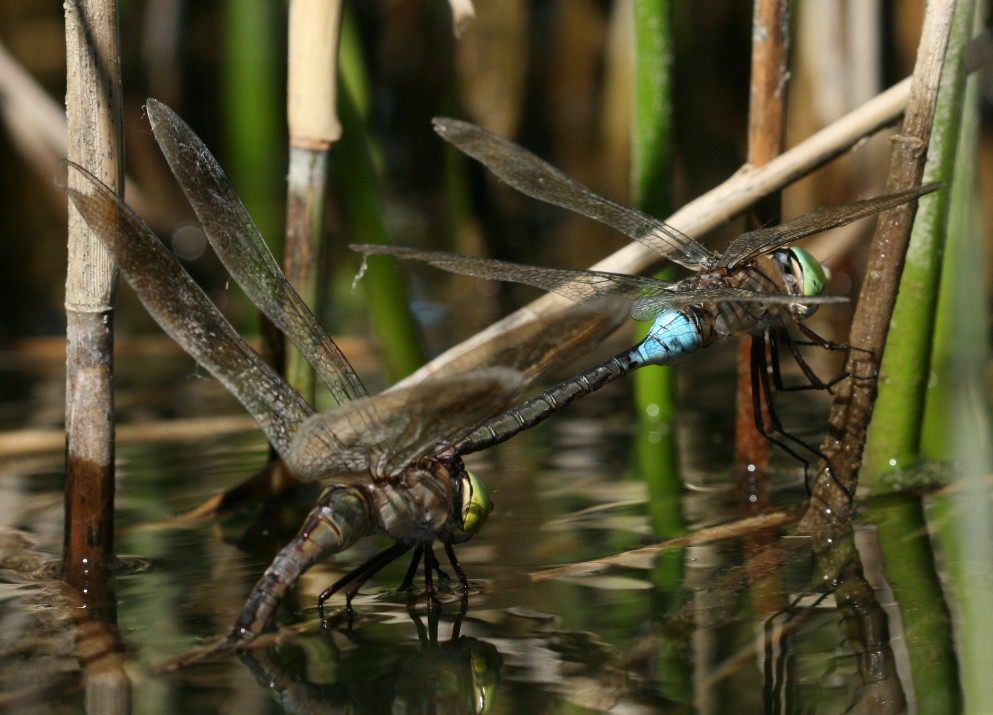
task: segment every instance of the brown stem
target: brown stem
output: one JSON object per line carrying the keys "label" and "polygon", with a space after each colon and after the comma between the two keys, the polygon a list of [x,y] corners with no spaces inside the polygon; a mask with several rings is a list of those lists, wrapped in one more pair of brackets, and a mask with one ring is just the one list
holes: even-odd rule
{"label": "brown stem", "polygon": [[[748,164],[761,168],[781,153],[785,144],[787,101],[789,38],[789,0],[756,0],[753,7],[751,77],[748,134]],[[739,502],[747,515],[763,514],[772,507],[768,478],[772,445],[758,430],[754,405],[758,398],[764,424],[768,426],[768,394],[755,395],[753,391],[752,336],[746,336],[741,342],[738,357],[735,431],[735,460],[733,472],[740,497]],[[776,569],[764,569],[759,565],[768,558],[779,559],[774,550],[775,536],[772,530],[751,533],[745,541],[746,566],[757,608],[765,612],[775,612],[786,606]],[[778,221],[780,212],[780,195],[777,191],[755,206],[748,216],[749,229]]]}
{"label": "brown stem", "polygon": [[[785,140],[786,101],[788,78],[789,23],[789,0],[756,0],[753,12],[752,59],[748,135],[748,164],[758,167],[764,166],[782,151]],[[766,480],[771,454],[770,444],[759,432],[755,422],[754,401],[758,396],[765,412],[765,395],[753,395],[751,354],[753,337],[746,337],[742,342],[738,359],[738,386],[736,398],[736,443],[734,472],[741,492],[746,495],[751,513],[760,513],[772,505]],[[751,229],[779,219],[779,194],[775,192],[754,208],[749,217]]]}
{"label": "brown stem", "polygon": [[[846,368],[852,379],[845,381],[837,392],[829,418],[829,433],[822,449],[831,467],[819,474],[814,486],[811,501],[800,527],[817,534],[830,535],[832,529],[849,517],[867,432],[877,392],[877,377],[917,205],[913,201],[881,215],[874,235],[866,277],[860,294],[849,342],[859,349],[850,351]],[[950,32],[955,0],[936,0],[928,4],[911,89],[911,94],[900,133],[895,138],[887,188],[894,191],[918,185],[922,177],[946,46]]]}

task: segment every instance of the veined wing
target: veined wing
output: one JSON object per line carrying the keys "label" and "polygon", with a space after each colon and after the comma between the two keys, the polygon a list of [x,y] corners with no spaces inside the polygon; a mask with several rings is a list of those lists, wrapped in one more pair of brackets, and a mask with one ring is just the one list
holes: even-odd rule
{"label": "veined wing", "polygon": [[294,432],[314,413],[306,401],[294,390],[251,349],[188,274],[136,214],[94,176],[78,165],[66,161],[67,176],[59,178],[59,182],[90,228],[102,241],[119,265],[121,272],[148,311],[165,332],[221,382],[242,404],[256,420],[277,452],[284,458],[290,453],[289,447]]}
{"label": "veined wing", "polygon": [[902,204],[934,191],[941,187],[937,182],[909,189],[833,207],[824,207],[776,226],[749,231],[735,238],[717,261],[717,267],[731,268],[753,258],[804,237],[848,224]]}
{"label": "veined wing", "polygon": [[504,181],[522,193],[542,201],[568,209],[618,230],[668,259],[694,270],[711,268],[718,256],[680,231],[651,216],[598,195],[525,149],[510,141],[470,123],[448,118],[435,118],[433,122],[437,133],[464,153],[478,160]]}
{"label": "veined wing", "polygon": [[367,392],[351,365],[284,276],[268,247],[224,172],[207,148],[187,124],[167,106],[153,99],[148,99],[146,108],[155,137],[173,172],[200,220],[211,244],[229,272],[256,306],[266,314],[303,354],[339,404],[364,396]]}
{"label": "veined wing", "polygon": [[703,288],[677,291],[661,290],[653,294],[640,296],[633,301],[630,312],[631,317],[640,321],[651,321],[665,311],[691,305],[728,303],[735,302],[768,305],[806,305],[847,302],[849,298],[842,296],[797,296],[782,294],[773,294],[729,287]]}
{"label": "veined wing", "polygon": [[489,279],[521,283],[556,293],[576,302],[582,302],[601,296],[613,295],[634,297],[670,284],[649,278],[631,275],[596,271],[547,268],[483,258],[468,257],[446,252],[424,250],[376,244],[352,244],[350,249],[369,255],[389,255],[408,260],[417,260],[451,272]]}
{"label": "veined wing", "polygon": [[524,387],[555,366],[574,359],[588,351],[627,320],[631,301],[624,297],[616,299],[609,296],[599,299],[593,299],[581,305],[571,305],[542,313],[457,357],[447,363],[440,374],[455,374],[491,367],[509,367],[521,372]]}
{"label": "veined wing", "polygon": [[[439,442],[463,429],[468,424],[477,425],[500,409],[523,386],[520,373],[507,367],[484,370],[432,379],[407,387],[360,399],[313,416],[302,425],[293,441],[287,461],[296,476],[306,483],[336,476],[347,482],[349,473],[356,473],[353,479],[378,478],[394,475],[416,458],[433,452]],[[373,432],[359,426],[365,423],[374,423]]]}
{"label": "veined wing", "polygon": [[596,271],[547,268],[448,253],[374,244],[352,244],[352,249],[365,254],[390,255],[409,260],[417,260],[452,272],[490,279],[510,281],[531,285],[563,296],[577,302],[585,302],[604,297],[624,298],[630,306],[630,316],[639,321],[651,320],[664,311],[689,305],[706,303],[743,302],[768,304],[816,304],[847,301],[845,297],[779,295],[729,287],[687,287],[685,281],[671,283],[645,277]]}

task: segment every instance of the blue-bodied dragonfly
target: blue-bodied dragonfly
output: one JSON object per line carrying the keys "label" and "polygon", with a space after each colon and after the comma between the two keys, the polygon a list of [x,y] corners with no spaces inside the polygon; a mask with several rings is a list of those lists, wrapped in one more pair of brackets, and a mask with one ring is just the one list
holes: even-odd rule
{"label": "blue-bodied dragonfly", "polygon": [[422,555],[430,590],[431,569],[439,570],[430,546],[440,541],[464,586],[465,580],[452,546],[467,540],[480,529],[492,508],[482,484],[466,468],[451,442],[509,404],[524,386],[563,355],[563,340],[568,351],[593,343],[613,330],[623,318],[621,314],[591,324],[590,317],[551,316],[527,323],[508,333],[496,346],[467,354],[443,374],[416,385],[370,397],[350,364],[284,276],[221,167],[189,126],[165,105],[150,99],[146,107],[155,138],[223,263],[248,296],[302,352],[340,406],[317,414],[243,339],[140,218],[104,184],[77,165],[66,162],[66,175],[60,179],[73,205],[115,258],[123,275],[154,319],[186,352],[224,384],[256,420],[277,453],[299,480],[327,485],[296,537],[280,551],[254,588],[230,634],[208,652],[216,653],[245,644],[267,628],[282,598],[308,567],[371,533],[385,533],[397,543],[356,569],[321,595],[320,604],[338,588],[354,580],[348,599],[367,577],[411,548],[416,550],[408,578]]}
{"label": "blue-bodied dragonfly", "polygon": [[[783,246],[809,235],[839,227],[912,200],[939,188],[935,183],[844,205],[823,208],[776,226],[746,232],[734,239],[723,253],[718,254],[663,221],[600,196],[513,142],[460,119],[436,118],[433,123],[438,134],[461,151],[479,161],[509,185],[526,195],[570,210],[614,228],[670,260],[697,273],[675,283],[626,274],[538,267],[435,251],[380,245],[352,245],[353,250],[421,261],[452,272],[531,285],[582,303],[601,296],[620,296],[629,301],[631,318],[654,322],[643,342],[549,389],[485,424],[454,446],[463,453],[501,442],[516,430],[530,428],[577,399],[644,365],[669,365],[691,353],[729,337],[745,335],[767,336],[789,318],[806,336],[825,344],[801,323],[821,303],[845,300],[824,295],[828,281],[825,268],[804,248]],[[764,394],[771,394],[765,364],[765,341],[755,341],[753,379],[764,381]],[[817,386],[823,385],[801,359],[792,340],[789,344],[805,373]],[[799,455],[759,424],[760,431],[792,454]],[[773,415],[774,429],[793,440],[780,426]]]}

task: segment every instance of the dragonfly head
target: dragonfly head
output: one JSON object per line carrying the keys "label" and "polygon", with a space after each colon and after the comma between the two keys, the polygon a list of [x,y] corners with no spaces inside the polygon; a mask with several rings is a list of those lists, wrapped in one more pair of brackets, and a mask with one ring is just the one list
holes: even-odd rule
{"label": "dragonfly head", "polygon": [[[786,265],[785,273],[788,278],[791,291],[800,296],[807,297],[822,296],[826,290],[829,275],[827,269],[808,252],[798,247],[792,247],[783,251]],[[789,307],[798,318],[808,317],[814,313],[817,308],[817,304],[793,304]]]}
{"label": "dragonfly head", "polygon": [[464,470],[459,480],[457,493],[453,508],[452,523],[455,527],[453,530],[452,543],[460,543],[466,541],[480,530],[493,509],[493,504],[485,485],[472,472]]}

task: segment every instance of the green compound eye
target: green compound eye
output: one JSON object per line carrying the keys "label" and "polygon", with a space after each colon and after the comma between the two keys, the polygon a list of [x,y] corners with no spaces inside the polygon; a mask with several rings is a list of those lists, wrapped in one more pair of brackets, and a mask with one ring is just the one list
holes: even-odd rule
{"label": "green compound eye", "polygon": [[788,249],[797,268],[798,277],[802,279],[802,295],[806,297],[823,295],[827,287],[828,275],[823,265],[813,257],[810,253],[799,247],[793,247]]}
{"label": "green compound eye", "polygon": [[472,472],[466,471],[468,482],[468,496],[464,505],[464,514],[462,529],[466,534],[473,535],[480,530],[493,509],[493,504],[490,498],[488,491],[482,481],[477,478]]}

